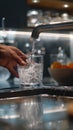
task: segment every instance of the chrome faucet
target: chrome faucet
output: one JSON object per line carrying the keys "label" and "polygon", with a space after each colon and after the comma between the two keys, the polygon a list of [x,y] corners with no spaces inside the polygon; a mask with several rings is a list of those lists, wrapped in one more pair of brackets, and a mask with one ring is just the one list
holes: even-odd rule
{"label": "chrome faucet", "polygon": [[51,31],[56,31],[60,30],[58,31],[63,30],[68,30],[68,29],[72,30],[73,28],[73,22],[64,22],[62,23],[51,24],[45,25],[40,25],[34,28],[31,35],[31,39],[37,39],[38,38],[40,33],[42,32]]}

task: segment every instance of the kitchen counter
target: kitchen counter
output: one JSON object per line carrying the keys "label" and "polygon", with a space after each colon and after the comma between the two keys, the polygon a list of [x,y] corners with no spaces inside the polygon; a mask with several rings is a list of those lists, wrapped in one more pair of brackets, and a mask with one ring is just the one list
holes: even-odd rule
{"label": "kitchen counter", "polygon": [[[46,85],[39,86],[28,88],[29,89],[22,87],[19,83],[19,81],[15,82],[14,80],[8,80],[10,81],[0,82],[0,129],[5,130],[73,130],[73,123],[72,118],[68,115],[67,110],[67,103],[68,103],[73,100],[72,93],[73,95],[72,87],[62,86]],[[70,96],[68,95],[71,94]]]}
{"label": "kitchen counter", "polygon": [[30,87],[26,86],[28,87],[22,86],[21,87],[19,80],[15,79],[17,80],[12,79],[7,81],[3,81],[1,82],[0,80],[0,98],[16,97],[23,96],[29,96],[33,95],[46,94],[61,96],[66,96],[73,97],[73,86],[60,86],[56,84],[53,83],[55,82],[48,80],[50,81],[44,80],[42,85],[40,86],[32,86]]}

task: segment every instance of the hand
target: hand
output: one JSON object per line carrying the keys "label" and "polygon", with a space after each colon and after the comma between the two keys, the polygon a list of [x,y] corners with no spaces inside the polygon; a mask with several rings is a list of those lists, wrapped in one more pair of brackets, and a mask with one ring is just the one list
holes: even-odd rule
{"label": "hand", "polygon": [[1,43],[0,48],[0,66],[6,67],[14,76],[18,77],[18,74],[16,70],[15,69],[17,66],[17,64],[24,65],[28,64],[26,62],[27,57],[26,56],[26,55],[17,48],[12,46],[2,45]]}

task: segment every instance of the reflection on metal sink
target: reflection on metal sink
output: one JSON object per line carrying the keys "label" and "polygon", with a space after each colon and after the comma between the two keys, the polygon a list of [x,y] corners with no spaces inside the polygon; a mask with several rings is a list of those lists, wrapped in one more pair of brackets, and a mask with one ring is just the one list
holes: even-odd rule
{"label": "reflection on metal sink", "polygon": [[70,127],[68,123],[68,116],[66,110],[66,104],[72,99],[67,98],[52,96],[50,96],[46,94],[44,95],[33,96],[21,97],[16,98],[2,99],[0,101],[0,128],[3,128],[1,129],[5,130],[6,127],[3,122],[5,122],[10,125],[8,125],[9,130],[22,130],[26,129],[31,130],[29,129],[35,130],[39,130],[58,129],[56,128],[63,129],[68,129],[66,128]]}

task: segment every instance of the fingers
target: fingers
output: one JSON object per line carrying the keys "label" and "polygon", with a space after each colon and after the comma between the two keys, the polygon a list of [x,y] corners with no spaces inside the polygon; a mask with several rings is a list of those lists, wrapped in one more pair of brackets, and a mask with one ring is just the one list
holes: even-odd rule
{"label": "fingers", "polygon": [[14,76],[18,78],[19,77],[18,72],[13,68],[11,67],[7,69],[14,75]]}
{"label": "fingers", "polygon": [[2,53],[1,64],[2,65],[6,67],[14,76],[18,77],[18,74],[14,68],[14,66],[16,66],[18,64],[23,65],[27,65],[26,58],[27,60],[27,57],[22,51],[15,47],[11,46],[7,46],[3,45],[4,46],[1,46]]}
{"label": "fingers", "polygon": [[26,65],[28,63],[26,62],[27,56],[25,54],[18,49],[14,47],[11,46],[11,50],[10,53],[14,59],[15,59],[18,64],[22,65]]}
{"label": "fingers", "polygon": [[17,55],[14,56],[14,57],[17,63],[21,65],[27,65],[26,61],[23,60],[22,57],[21,57]]}
{"label": "fingers", "polygon": [[11,49],[17,53],[17,55],[18,55],[24,59],[27,59],[27,57],[22,51],[15,47],[11,46]]}
{"label": "fingers", "polygon": [[16,77],[18,77],[18,74],[16,70],[17,68],[17,64],[15,60],[13,59],[6,59],[5,67]]}
{"label": "fingers", "polygon": [[[5,55],[12,58],[11,59],[13,58],[15,60],[16,60],[17,63],[22,65],[26,65],[26,61],[27,57],[22,51],[17,48],[13,46],[5,46],[7,47],[3,46],[5,48],[2,50],[5,51]],[[4,56],[4,52],[3,53]]]}

